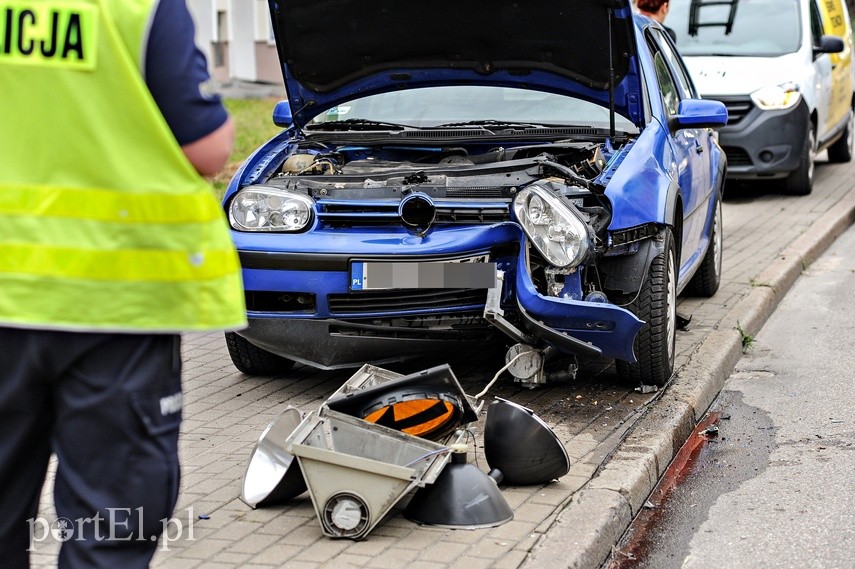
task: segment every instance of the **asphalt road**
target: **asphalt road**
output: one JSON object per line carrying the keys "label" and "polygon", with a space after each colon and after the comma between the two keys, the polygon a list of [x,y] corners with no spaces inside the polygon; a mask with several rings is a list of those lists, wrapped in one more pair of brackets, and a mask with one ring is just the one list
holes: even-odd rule
{"label": "asphalt road", "polygon": [[665,477],[678,483],[669,493],[654,493],[646,511],[632,528],[624,554],[639,559],[633,563],[624,559],[620,566],[655,569],[724,567],[733,568],[775,567],[841,569],[855,565],[855,424],[850,406],[855,399],[855,307],[852,302],[855,285],[855,228],[850,228],[827,252],[804,273],[757,336],[711,408],[712,421],[717,420],[718,436],[707,436],[681,472],[673,471]]}

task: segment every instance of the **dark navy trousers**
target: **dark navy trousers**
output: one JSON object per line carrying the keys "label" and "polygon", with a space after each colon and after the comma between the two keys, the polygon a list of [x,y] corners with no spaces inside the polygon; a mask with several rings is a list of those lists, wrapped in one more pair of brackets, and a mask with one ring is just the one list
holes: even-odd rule
{"label": "dark navy trousers", "polygon": [[[180,335],[81,333],[0,328],[0,567],[20,568],[29,566],[29,550],[46,549],[47,540],[61,540],[59,568],[105,567],[114,568],[148,567],[158,545],[157,538],[173,512],[179,488],[178,439],[181,416],[181,384]],[[54,491],[56,519],[38,519],[39,498],[52,452],[58,457]]]}

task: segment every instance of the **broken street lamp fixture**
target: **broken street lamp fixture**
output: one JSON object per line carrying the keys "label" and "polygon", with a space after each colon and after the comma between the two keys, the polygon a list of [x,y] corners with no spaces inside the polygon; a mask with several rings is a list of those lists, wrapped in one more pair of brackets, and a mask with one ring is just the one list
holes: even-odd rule
{"label": "broken street lamp fixture", "polygon": [[466,461],[466,445],[461,445],[465,426],[476,421],[482,404],[466,395],[448,365],[437,366],[405,376],[366,364],[314,412],[305,416],[291,406],[267,426],[254,449],[244,477],[241,499],[251,507],[272,504],[293,498],[308,490],[325,536],[362,540],[402,498],[412,495],[403,515],[418,523],[452,528],[473,529],[498,526],[512,519],[513,513],[496,484],[502,481],[511,484],[545,484],[567,473],[570,464],[565,449],[553,431],[529,409],[498,397],[487,408],[483,445],[491,471],[489,475]]}
{"label": "broken street lamp fixture", "polygon": [[289,406],[275,419],[264,430],[253,450],[244,475],[241,500],[252,508],[284,502],[301,494],[307,489],[301,470],[294,456],[285,450],[285,441],[301,422],[303,416],[298,409]]}
{"label": "broken street lamp fixture", "polygon": [[513,512],[499,489],[495,480],[475,466],[466,461],[467,445],[454,445],[451,462],[447,464],[435,482],[416,491],[403,513],[406,518],[418,523],[456,529],[478,529],[499,526],[513,519]]}
{"label": "broken street lamp fixture", "polygon": [[408,434],[436,441],[447,439],[460,425],[476,421],[477,415],[471,406],[461,386],[448,365],[444,364],[408,375],[388,379],[382,384],[370,386],[344,393],[340,390],[323,404],[329,409],[361,418],[368,422],[392,428]]}
{"label": "broken street lamp fixture", "polygon": [[490,474],[500,482],[515,485],[545,484],[566,474],[570,467],[570,460],[563,445],[550,427],[528,408],[497,397],[488,407],[484,435],[484,448],[487,461],[492,470]]}

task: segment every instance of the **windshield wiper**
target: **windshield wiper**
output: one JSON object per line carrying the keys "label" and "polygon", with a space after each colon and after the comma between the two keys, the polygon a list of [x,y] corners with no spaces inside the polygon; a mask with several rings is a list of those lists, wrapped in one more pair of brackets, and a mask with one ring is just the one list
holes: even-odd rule
{"label": "windshield wiper", "polygon": [[511,122],[492,120],[474,120],[472,121],[439,124],[431,128],[444,128],[467,127],[483,127],[492,130],[496,129],[507,130],[512,130],[534,128],[545,128],[551,125],[520,122]]}
{"label": "windshield wiper", "polygon": [[411,128],[405,125],[362,119],[348,119],[312,124],[306,126],[306,130],[331,131],[335,131],[344,130],[348,131],[359,130],[371,131],[376,130],[390,130],[399,131]]}
{"label": "windshield wiper", "polygon": [[[531,130],[526,135],[537,136],[537,129],[564,129],[569,137],[575,134],[582,136],[590,135],[597,136],[609,136],[609,129],[591,124],[586,125],[568,124],[549,124],[506,122],[491,120],[477,120],[467,122],[442,124],[431,127],[437,129],[443,128],[480,127],[494,134],[509,131]],[[624,130],[617,130],[614,136],[629,136],[636,133]]]}

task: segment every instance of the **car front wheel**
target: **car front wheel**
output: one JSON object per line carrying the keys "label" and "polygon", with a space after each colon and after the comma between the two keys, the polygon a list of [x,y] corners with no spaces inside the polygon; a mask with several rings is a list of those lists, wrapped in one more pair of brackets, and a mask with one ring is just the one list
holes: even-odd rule
{"label": "car front wheel", "polygon": [[855,111],[849,109],[847,124],[842,137],[829,147],[827,151],[829,161],[835,163],[843,163],[850,162],[855,152]]}
{"label": "car front wheel", "polygon": [[235,367],[240,371],[249,375],[275,375],[287,372],[293,367],[295,362],[262,349],[256,346],[234,332],[225,332],[225,338],[229,354]]}
{"label": "car front wheel", "polygon": [[810,126],[801,153],[799,167],[788,176],[784,182],[784,192],[791,195],[806,195],[811,194],[814,178],[816,151],[816,140],[814,130]]}
{"label": "car front wheel", "polygon": [[616,361],[617,371],[622,377],[637,384],[664,386],[673,374],[675,355],[676,321],[676,283],[677,279],[676,264],[676,251],[673,237],[670,229],[666,228],[655,238],[662,244],[662,251],[654,259],[649,267],[647,276],[637,296],[628,307],[637,317],[645,322],[635,339],[634,349],[637,359],[637,363],[630,363],[620,360]]}

